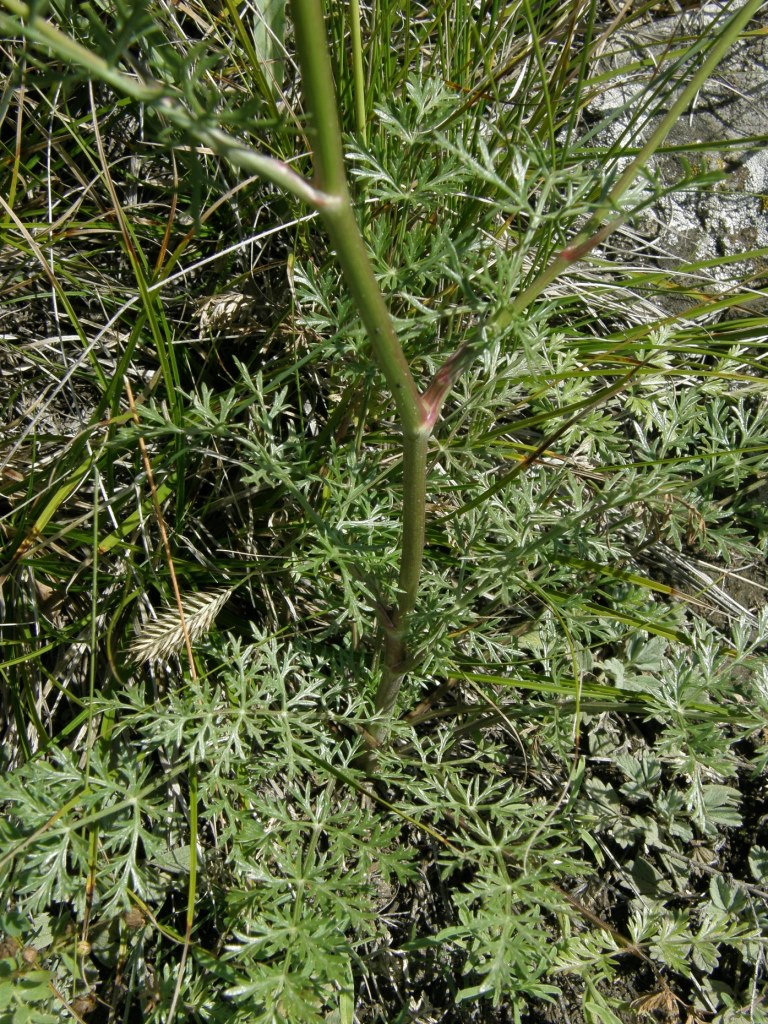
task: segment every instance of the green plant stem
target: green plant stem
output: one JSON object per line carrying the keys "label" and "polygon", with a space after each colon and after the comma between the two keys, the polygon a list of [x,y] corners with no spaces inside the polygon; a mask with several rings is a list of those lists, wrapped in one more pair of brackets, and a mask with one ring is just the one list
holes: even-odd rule
{"label": "green plant stem", "polygon": [[374,353],[393,397],[406,442],[421,435],[424,430],[424,414],[420,394],[396,334],[385,303],[372,269],[349,199],[345,196],[338,206],[320,211],[321,215],[349,289],[371,342]]}
{"label": "green plant stem", "polygon": [[352,53],[355,129],[364,145],[367,141],[364,74],[359,0],[349,0],[349,19]]}
{"label": "green plant stem", "polygon": [[338,201],[319,209],[344,275],[393,398],[403,434],[403,480],[402,543],[397,603],[384,627],[382,677],[374,702],[382,720],[374,734],[380,740],[386,731],[386,721],[391,715],[408,662],[407,645],[409,618],[415,606],[424,552],[427,447],[432,425],[425,404],[414,379],[377,282],[354,213],[347,186],[336,98],[322,8],[319,0],[291,0],[305,107],[310,118],[309,133],[313,149],[317,185],[325,193]]}
{"label": "green plant stem", "polygon": [[410,665],[408,650],[409,621],[416,604],[423,559],[425,528],[425,503],[427,464],[428,433],[426,430],[409,442],[404,443],[403,482],[403,536],[400,567],[398,605],[390,625],[386,628],[381,680],[375,697],[375,710],[381,721],[371,728],[372,735],[380,741],[386,733],[386,722],[391,718],[402,681]]}
{"label": "green plant stem", "polygon": [[[392,323],[357,223],[347,187],[341,135],[321,0],[292,0],[291,4],[315,166],[316,186],[295,172],[288,164],[260,154],[224,131],[195,116],[176,95],[162,85],[124,73],[37,15],[22,0],[0,0],[3,7],[19,17],[19,25],[1,17],[0,22],[113,86],[123,94],[154,107],[164,117],[240,169],[256,173],[303,200],[321,214],[345,278],[394,401],[403,435],[403,485],[402,546],[396,606],[386,613],[382,680],[375,698],[380,737],[393,710],[401,682],[409,663],[407,640],[409,620],[415,606],[424,548],[427,443],[446,395],[472,355],[472,346],[464,346],[440,369],[424,395],[420,393]],[[562,271],[588,253],[629,217],[617,205],[747,23],[761,6],[762,0],[750,0],[728,20],[695,73],[585,226],[555,258],[493,321],[493,326],[502,329],[527,308]],[[362,58],[360,39],[353,39],[356,63]],[[351,14],[359,27],[359,10]],[[356,88],[357,106],[363,92]]]}
{"label": "green plant stem", "polygon": [[376,279],[353,210],[347,186],[340,128],[336,108],[336,101],[322,9],[318,0],[293,0],[291,5],[295,26],[297,50],[302,76],[304,102],[310,118],[308,131],[313,148],[317,184],[322,193],[335,201],[319,209],[346,281],[364,324],[379,364],[392,394],[406,439],[421,433],[424,427],[424,412],[419,391],[393,326],[387,307]]}
{"label": "green plant stem", "polygon": [[[491,318],[485,329],[503,330],[522,313],[566,270],[587,255],[632,216],[632,211],[619,211],[619,202],[665,140],[670,131],[694,100],[697,94],[743,30],[762,5],[762,0],[750,0],[729,19],[716,37],[703,61],[636,155],[625,168],[603,202],[597,208],[583,227],[535,278],[515,296],[513,300]],[[481,330],[476,338],[467,342],[449,358],[437,372],[423,396],[430,423],[436,421],[446,397],[458,378],[472,363],[485,344],[485,333]]]}

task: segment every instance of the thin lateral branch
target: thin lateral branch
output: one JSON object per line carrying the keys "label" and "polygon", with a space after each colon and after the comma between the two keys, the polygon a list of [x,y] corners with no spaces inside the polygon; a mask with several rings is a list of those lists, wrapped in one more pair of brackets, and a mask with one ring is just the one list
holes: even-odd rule
{"label": "thin lateral branch", "polygon": [[[720,31],[703,61],[639,151],[622,172],[614,186],[583,227],[527,287],[523,288],[508,306],[491,318],[490,326],[498,330],[505,329],[538,298],[540,294],[566,270],[587,255],[632,217],[633,211],[618,211],[619,202],[666,138],[672,128],[694,100],[704,83],[713,73],[739,35],[762,6],[763,0],[747,0],[746,4],[734,14]],[[467,342],[452,355],[435,374],[423,397],[426,419],[433,430],[445,399],[461,374],[470,366],[479,347],[477,343]]]}
{"label": "thin lateral branch", "polygon": [[195,120],[183,106],[167,98],[156,106],[165,116],[179,127],[184,128],[199,142],[240,169],[258,175],[297,197],[319,211],[332,208],[338,205],[338,198],[315,187],[283,161],[262,155],[219,128],[207,126]]}
{"label": "thin lateral branch", "polygon": [[365,145],[367,141],[365,99],[365,83],[360,18],[360,5],[359,0],[349,0],[349,28],[351,40],[354,95],[355,129]]}
{"label": "thin lateral branch", "polygon": [[117,92],[151,107],[198,142],[243,171],[257,174],[317,209],[337,201],[316,188],[284,162],[258,152],[221,129],[206,123],[195,117],[176,95],[160,82],[148,81],[126,74],[43,18],[31,13],[30,6],[18,0],[0,0],[0,4],[23,20],[11,23],[7,17],[0,19],[10,31],[18,32],[33,43],[50,49],[60,57],[109,85]]}

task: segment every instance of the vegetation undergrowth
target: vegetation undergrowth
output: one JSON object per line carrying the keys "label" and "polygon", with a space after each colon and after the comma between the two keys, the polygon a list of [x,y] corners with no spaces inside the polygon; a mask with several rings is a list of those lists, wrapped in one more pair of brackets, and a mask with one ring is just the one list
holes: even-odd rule
{"label": "vegetation undergrowth", "polygon": [[[598,103],[627,70],[619,59],[631,32],[670,13],[656,4],[617,11],[596,1],[327,5],[325,28],[314,0],[203,4],[3,0],[1,396],[7,426],[0,448],[0,688],[6,732],[0,783],[0,1021],[465,1022],[768,1021],[763,994],[768,888],[765,558],[766,359],[765,250],[676,263],[640,231],[669,192],[721,190],[716,140],[681,155],[666,135],[730,46],[738,46],[760,4],[723,9],[695,32],[682,15],[666,44],[629,69],[644,90],[619,108]],[[323,85],[326,30],[337,99]],[[657,156],[677,157],[678,180],[663,178]]]}

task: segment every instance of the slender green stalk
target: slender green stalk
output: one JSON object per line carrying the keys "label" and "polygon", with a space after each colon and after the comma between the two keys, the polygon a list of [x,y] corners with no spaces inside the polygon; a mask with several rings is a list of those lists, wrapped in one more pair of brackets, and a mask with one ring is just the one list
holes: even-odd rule
{"label": "slender green stalk", "polygon": [[327,44],[326,28],[321,6],[317,0],[292,0],[291,7],[293,16],[297,50],[302,79],[302,90],[305,106],[310,116],[307,132],[312,145],[316,179],[320,188],[340,199],[348,199],[340,130],[337,112],[336,96]]}
{"label": "slender green stalk", "polygon": [[397,336],[376,279],[346,191],[340,205],[320,211],[349,290],[355,302],[372,345],[376,357],[392,395],[406,440],[420,436],[424,430],[424,414],[420,394]]}
{"label": "slender green stalk", "polygon": [[316,177],[319,189],[333,201],[319,209],[343,272],[368,334],[377,359],[393,396],[406,437],[422,433],[424,425],[424,415],[419,391],[410,370],[373,271],[352,207],[347,186],[340,129],[324,20],[320,3],[316,0],[293,0],[292,5],[304,100],[310,119],[308,131],[313,147]]}
{"label": "slender green stalk", "polygon": [[364,72],[363,63],[359,0],[349,0],[349,18],[352,52],[353,86],[354,102],[355,130],[364,144],[367,140],[366,121]]}
{"label": "slender green stalk", "polygon": [[[294,19],[298,57],[302,75],[302,90],[310,120],[309,134],[313,145],[317,181],[321,190],[338,201],[319,209],[346,280],[395,403],[403,433],[403,486],[402,543],[397,605],[385,627],[382,677],[374,703],[384,722],[391,715],[408,662],[407,641],[409,618],[415,606],[424,552],[427,446],[433,423],[413,377],[375,276],[354,214],[347,186],[336,100],[321,4],[316,0],[293,0],[291,6]],[[387,727],[382,723],[373,734],[380,740]]]}
{"label": "slender green stalk", "polygon": [[403,480],[403,534],[399,580],[398,606],[390,628],[386,628],[382,675],[375,699],[375,708],[382,721],[371,730],[373,736],[380,741],[386,732],[386,723],[393,711],[402,680],[409,667],[408,646],[409,619],[415,607],[423,559],[425,527],[425,503],[427,464],[428,430],[404,443]]}

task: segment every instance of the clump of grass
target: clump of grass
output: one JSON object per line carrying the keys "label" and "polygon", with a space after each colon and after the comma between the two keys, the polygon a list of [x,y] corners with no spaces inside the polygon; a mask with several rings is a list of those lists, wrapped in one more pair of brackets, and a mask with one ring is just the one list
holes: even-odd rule
{"label": "clump of grass", "polygon": [[708,286],[701,266],[680,267],[681,316],[662,310],[669,282],[655,267],[620,263],[607,246],[663,186],[647,168],[668,127],[757,5],[668,52],[620,141],[589,126],[588,100],[605,85],[596,52],[637,14],[606,18],[598,5],[453,4],[432,9],[334,7],[326,20],[337,103],[321,58],[324,27],[316,3],[222,7],[114,4],[96,14],[53,4],[45,17],[15,0],[2,0],[4,30],[15,41],[4,110],[4,339],[10,371],[0,383],[9,429],[3,445],[2,692],[9,739],[4,750],[0,1004],[12,1019],[295,1021],[445,1019],[618,1021],[633,1012],[708,1021],[766,1020],[759,989],[764,964],[766,849],[759,796],[765,768],[765,613],[728,595],[728,578],[761,563],[766,535],[760,495],[766,446],[763,386],[765,317],[751,310],[755,281]]}

